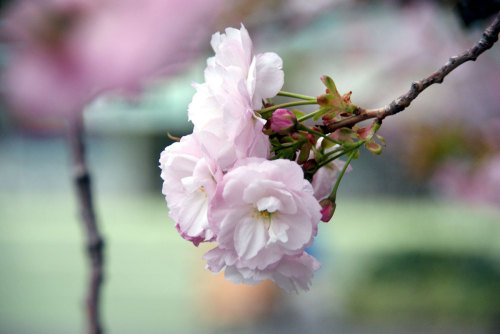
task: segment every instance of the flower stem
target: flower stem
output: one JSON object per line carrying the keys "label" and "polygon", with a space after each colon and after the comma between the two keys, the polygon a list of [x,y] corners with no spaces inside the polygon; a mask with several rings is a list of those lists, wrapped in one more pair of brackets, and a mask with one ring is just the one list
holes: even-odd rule
{"label": "flower stem", "polygon": [[366,142],[364,141],[359,141],[356,145],[352,147],[347,149],[340,153],[318,164],[317,169],[318,169],[326,165],[340,157],[346,154],[356,150],[362,145]]}
{"label": "flower stem", "polygon": [[335,149],[324,154],[325,157],[330,156],[335,153],[340,152],[338,151],[342,151],[345,149],[342,147],[338,147],[340,148]]}
{"label": "flower stem", "polygon": [[305,140],[299,140],[301,141],[297,141],[289,143],[281,144],[280,146],[276,146],[272,147],[270,151],[273,152],[282,149],[290,148],[296,146],[300,147],[300,146],[306,142]]}
{"label": "flower stem", "polygon": [[318,114],[318,113],[323,110],[319,109],[321,110],[318,110],[303,116],[297,119],[298,122],[302,122],[308,119],[313,117]]}
{"label": "flower stem", "polygon": [[356,153],[356,150],[352,150],[350,155],[338,177],[335,184],[333,189],[329,197],[329,199],[330,199],[335,203],[336,198],[336,194],[341,180],[346,170],[353,158]]}
{"label": "flower stem", "polygon": [[312,134],[316,135],[336,144],[340,144],[342,143],[320,132],[313,130],[310,128],[301,124],[299,124],[298,127],[299,130],[302,130]]}
{"label": "flower stem", "polygon": [[298,94],[284,91],[281,91],[276,95],[281,96],[290,97],[305,100],[316,100],[316,97],[309,96],[305,95]]}
{"label": "flower stem", "polygon": [[294,102],[290,102],[281,104],[258,110],[256,112],[260,113],[261,116],[266,119],[270,117],[272,114],[272,112],[278,109],[282,108],[286,108],[299,105],[306,105],[317,104],[317,102],[314,98],[314,100],[298,101]]}

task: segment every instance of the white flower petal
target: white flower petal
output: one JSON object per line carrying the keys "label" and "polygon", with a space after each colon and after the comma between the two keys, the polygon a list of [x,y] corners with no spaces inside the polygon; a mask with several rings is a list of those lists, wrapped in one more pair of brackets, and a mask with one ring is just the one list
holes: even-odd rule
{"label": "white flower petal", "polygon": [[236,227],[234,235],[235,245],[235,249],[239,257],[244,259],[248,259],[256,256],[258,252],[266,246],[267,240],[267,231],[265,225],[257,219],[251,217],[246,217],[240,221]]}
{"label": "white flower petal", "polygon": [[284,83],[284,74],[282,70],[282,59],[275,53],[270,52],[257,55],[256,58],[256,77],[255,88],[252,101],[255,109],[260,109],[262,104],[262,100],[276,96],[281,89]]}

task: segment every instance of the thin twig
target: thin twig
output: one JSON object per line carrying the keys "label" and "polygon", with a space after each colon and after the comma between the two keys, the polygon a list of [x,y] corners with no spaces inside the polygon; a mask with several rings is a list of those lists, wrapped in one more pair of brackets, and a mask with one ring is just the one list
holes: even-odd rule
{"label": "thin twig", "polygon": [[87,253],[90,266],[90,270],[86,298],[87,334],[102,334],[103,332],[101,324],[99,307],[100,289],[103,278],[103,252],[104,242],[99,232],[93,207],[90,177],[85,158],[85,153],[83,121],[81,115],[74,117],[70,123],[69,132],[69,139],[73,157],[74,179],[77,192],[81,215],[81,220],[85,229]]}
{"label": "thin twig", "polygon": [[364,120],[372,118],[377,118],[381,120],[388,116],[394,115],[406,109],[417,96],[428,87],[436,83],[442,83],[445,77],[456,68],[468,61],[475,61],[479,55],[492,47],[498,39],[498,35],[500,31],[500,12],[490,25],[486,28],[480,41],[474,46],[458,56],[451,57],[447,63],[429,76],[419,81],[413,82],[409,91],[391,102],[391,103],[381,108],[368,110],[363,108],[358,108],[354,116],[330,124],[324,127],[326,131],[331,132],[343,127],[351,127]]}

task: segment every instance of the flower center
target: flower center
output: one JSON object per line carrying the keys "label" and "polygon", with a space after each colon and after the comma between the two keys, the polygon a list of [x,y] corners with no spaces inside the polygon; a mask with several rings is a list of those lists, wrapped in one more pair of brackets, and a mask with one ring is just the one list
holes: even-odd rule
{"label": "flower center", "polygon": [[204,195],[206,199],[208,196],[203,185],[200,187],[200,190]]}
{"label": "flower center", "polygon": [[271,224],[272,218],[272,216],[277,214],[278,212],[279,211],[269,212],[268,210],[264,210],[260,211],[257,209],[255,209],[254,213],[250,216],[253,218],[257,220],[258,221],[263,221],[264,224],[267,229],[269,229]]}

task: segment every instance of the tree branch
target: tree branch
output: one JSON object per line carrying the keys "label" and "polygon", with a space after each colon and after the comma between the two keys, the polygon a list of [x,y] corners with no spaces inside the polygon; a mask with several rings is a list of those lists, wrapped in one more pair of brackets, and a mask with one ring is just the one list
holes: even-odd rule
{"label": "tree branch", "polygon": [[349,117],[337,122],[332,123],[324,127],[326,131],[331,132],[343,127],[351,127],[360,122],[367,119],[376,118],[382,120],[386,117],[396,114],[406,109],[417,96],[428,87],[436,83],[442,83],[445,77],[456,68],[468,61],[475,61],[479,55],[492,47],[498,39],[498,35],[500,31],[500,12],[488,27],[484,31],[482,37],[478,43],[460,55],[451,57],[447,63],[429,76],[419,81],[413,82],[409,91],[391,102],[391,103],[381,108],[368,110],[363,108],[358,108],[353,116]]}
{"label": "tree branch", "polygon": [[71,120],[69,128],[69,140],[73,158],[74,180],[77,192],[81,215],[81,220],[84,226],[86,233],[86,241],[87,253],[90,264],[90,272],[87,290],[86,300],[87,334],[103,334],[100,319],[99,305],[100,289],[103,278],[103,251],[104,243],[98,228],[93,207],[90,177],[85,159],[84,132],[82,115],[80,114]]}

